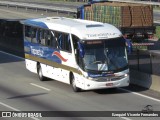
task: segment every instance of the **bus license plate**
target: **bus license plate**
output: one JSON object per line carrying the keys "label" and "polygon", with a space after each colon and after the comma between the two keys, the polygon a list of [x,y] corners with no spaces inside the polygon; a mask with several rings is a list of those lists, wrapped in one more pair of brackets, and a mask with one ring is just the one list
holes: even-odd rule
{"label": "bus license plate", "polygon": [[107,83],[106,86],[113,86],[113,83]]}

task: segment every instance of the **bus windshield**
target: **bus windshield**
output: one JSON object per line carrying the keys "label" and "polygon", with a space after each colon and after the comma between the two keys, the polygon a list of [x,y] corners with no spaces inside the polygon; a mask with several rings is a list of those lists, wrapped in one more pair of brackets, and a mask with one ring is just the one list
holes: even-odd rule
{"label": "bus windshield", "polygon": [[86,70],[103,71],[111,71],[123,68],[127,66],[128,64],[127,55],[125,45],[125,40],[122,38],[117,38],[115,39],[105,40],[89,41],[85,41],[85,43],[83,45],[85,54],[84,55],[83,61],[84,63],[84,69]]}

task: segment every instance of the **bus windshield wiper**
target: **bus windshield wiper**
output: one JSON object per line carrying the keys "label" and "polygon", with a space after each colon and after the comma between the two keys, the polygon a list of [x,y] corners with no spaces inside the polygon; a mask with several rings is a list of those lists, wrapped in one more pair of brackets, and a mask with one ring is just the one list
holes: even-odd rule
{"label": "bus windshield wiper", "polygon": [[109,67],[110,62],[117,70],[118,68],[118,66],[114,64],[112,60],[109,58],[107,53],[108,53],[106,49],[104,47],[104,54],[108,65]]}

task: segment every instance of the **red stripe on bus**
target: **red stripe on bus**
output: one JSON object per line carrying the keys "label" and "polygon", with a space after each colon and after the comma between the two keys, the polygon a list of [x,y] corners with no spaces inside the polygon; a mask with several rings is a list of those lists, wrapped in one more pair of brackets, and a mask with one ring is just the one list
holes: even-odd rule
{"label": "red stripe on bus", "polygon": [[56,55],[56,56],[64,62],[66,62],[68,59],[63,58],[59,52],[56,51],[52,53],[52,56]]}

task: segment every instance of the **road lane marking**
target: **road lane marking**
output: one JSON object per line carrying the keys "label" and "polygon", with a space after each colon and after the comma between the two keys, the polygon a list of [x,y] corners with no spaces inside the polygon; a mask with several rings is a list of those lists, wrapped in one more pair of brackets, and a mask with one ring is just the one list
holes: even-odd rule
{"label": "road lane marking", "polygon": [[[21,110],[15,108],[4,103],[0,102],[0,105],[4,106],[10,109],[15,111],[22,112]],[[40,120],[40,119],[33,117],[29,117],[32,119],[36,120]],[[2,112],[3,112],[3,111],[2,110]]]}
{"label": "road lane marking", "polygon": [[29,83],[32,85],[39,88],[49,91],[51,91],[51,90],[45,87],[32,83]]}
{"label": "road lane marking", "polygon": [[[23,59],[25,58],[17,56],[6,52],[0,51],[1,53],[9,55],[17,58],[25,60]],[[32,83],[29,83],[32,85],[43,89],[48,91],[52,91],[51,90],[42,86]]]}
{"label": "road lane marking", "polygon": [[121,88],[117,88],[119,89],[133,94],[146,98],[153,100],[157,102],[160,102],[160,100],[149,96],[145,95],[135,92],[125,89]]}
{"label": "road lane marking", "polygon": [[1,102],[0,103],[0,104],[6,107],[15,111],[21,111],[17,109],[8,105]]}

